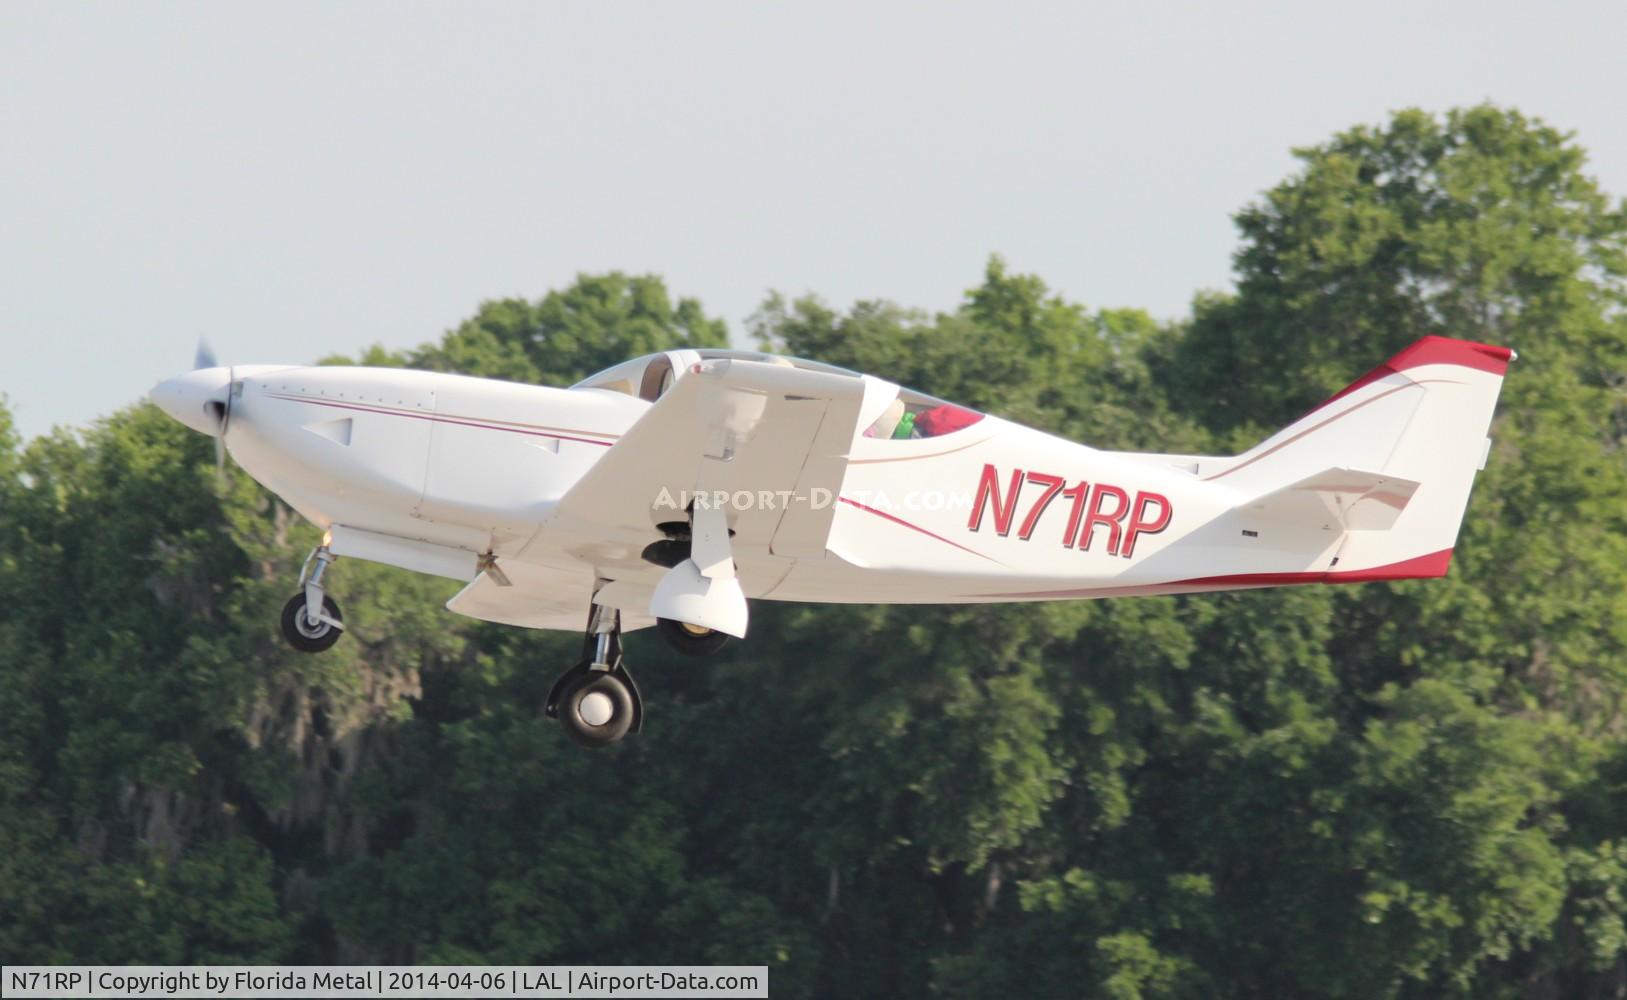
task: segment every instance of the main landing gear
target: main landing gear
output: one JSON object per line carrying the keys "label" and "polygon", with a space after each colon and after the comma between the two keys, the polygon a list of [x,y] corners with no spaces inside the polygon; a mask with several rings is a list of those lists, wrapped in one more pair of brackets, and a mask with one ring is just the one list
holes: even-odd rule
{"label": "main landing gear", "polygon": [[723,632],[665,618],[658,618],[657,623],[658,630],[671,647],[683,655],[697,657],[710,655],[721,649],[731,637]]}
{"label": "main landing gear", "polygon": [[335,601],[325,593],[321,582],[326,570],[337,558],[324,545],[313,550],[302,569],[300,579],[301,589],[286,602],[281,615],[281,632],[290,645],[301,652],[314,653],[324,651],[335,644],[344,630],[341,613]]}
{"label": "main landing gear", "polygon": [[618,610],[594,604],[591,609],[584,645],[584,659],[561,676],[549,691],[544,714],[559,719],[568,737],[578,744],[589,747],[602,747],[619,741],[629,733],[637,733],[642,729],[643,708],[637,688],[625,665],[620,640],[620,614]]}
{"label": "main landing gear", "polygon": [[[683,655],[697,657],[710,655],[717,652],[728,642],[730,635],[715,629],[674,618],[657,617],[658,630],[671,647]],[[646,561],[672,571],[693,558],[694,532],[692,525],[694,514],[691,506],[690,520],[665,522],[657,526],[665,537],[646,546],[641,557]],[[727,541],[734,533],[719,516],[712,530],[723,532],[724,554],[728,554]],[[730,555],[731,572],[733,563]]]}
{"label": "main landing gear", "polygon": [[[608,746],[642,729],[643,709],[639,691],[625,663],[621,641],[620,611],[594,603],[591,607],[582,660],[560,677],[549,692],[544,714],[559,719],[569,739],[588,747]],[[345,628],[338,605],[323,589],[324,576],[337,557],[324,545],[311,551],[300,574],[300,590],[285,603],[280,620],[281,633],[290,645],[303,652],[316,653],[329,649],[337,642]],[[679,620],[658,618],[659,631],[678,651],[691,656],[708,655],[723,646],[730,638],[726,633]]]}
{"label": "main landing gear", "polygon": [[[584,640],[583,660],[564,673],[552,686],[545,704],[545,715],[559,720],[570,740],[587,747],[603,747],[642,729],[643,709],[638,688],[626,666],[621,643],[620,611],[593,603]],[[667,619],[658,619],[659,630],[675,648],[688,655],[699,656],[714,652],[730,638],[725,633]]]}

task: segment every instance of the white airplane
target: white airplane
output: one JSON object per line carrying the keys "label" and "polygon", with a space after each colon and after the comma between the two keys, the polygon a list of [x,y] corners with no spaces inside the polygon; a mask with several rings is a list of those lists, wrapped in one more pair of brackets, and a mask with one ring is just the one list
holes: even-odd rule
{"label": "white airplane", "polygon": [[854,603],[980,603],[1188,593],[1281,585],[1439,577],[1446,573],[1474,476],[1489,451],[1488,429],[1511,349],[1426,336],[1291,425],[1237,457],[1100,451],[831,365],[739,350],[676,350],[633,359],[563,389],[420,371],[355,367],[218,366],[200,350],[200,368],[158,384],[150,398],[177,420],[214,438],[249,474],[325,531],[282,615],[282,632],[296,649],[329,649],[345,626],[324,582],[335,557],[352,556],[464,582],[448,609],[478,619],[546,630],[585,628],[584,657],[555,683],[546,706],[576,742],[599,747],[640,729],[644,710],[621,653],[620,633],[654,624],[678,650],[700,656],[747,632],[748,599]]}

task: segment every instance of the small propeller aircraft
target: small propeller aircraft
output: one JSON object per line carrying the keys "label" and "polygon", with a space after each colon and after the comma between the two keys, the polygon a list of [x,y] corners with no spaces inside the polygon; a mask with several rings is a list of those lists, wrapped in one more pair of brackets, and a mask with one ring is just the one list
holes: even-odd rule
{"label": "small propeller aircraft", "polygon": [[555,683],[545,708],[577,743],[602,747],[642,728],[643,706],[620,649],[622,632],[653,625],[681,652],[702,656],[747,633],[748,599],[857,603],[978,603],[1173,594],[1272,586],[1439,577],[1446,573],[1474,476],[1490,450],[1487,434],[1511,349],[1433,336],[1414,343],[1284,429],[1239,456],[1122,453],[1094,449],[903,388],[884,379],[806,360],[738,350],[674,350],[630,360],[564,389],[421,371],[356,367],[220,366],[202,350],[196,370],[159,383],[150,397],[172,417],[214,439],[249,474],[325,531],[280,619],[283,635],[297,650],[327,650],[345,628],[338,605],[326,592],[329,566],[344,555],[463,581],[447,608],[478,619],[546,630],[585,628],[583,658]]}

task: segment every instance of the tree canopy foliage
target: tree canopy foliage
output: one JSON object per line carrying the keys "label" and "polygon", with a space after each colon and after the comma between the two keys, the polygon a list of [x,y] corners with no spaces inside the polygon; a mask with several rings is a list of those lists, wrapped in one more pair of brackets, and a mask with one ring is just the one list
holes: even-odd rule
{"label": "tree canopy foliage", "polygon": [[[316,532],[239,471],[216,480],[209,442],[142,403],[84,430],[19,442],[0,408],[0,956],[11,962],[769,963],[775,996],[1414,997],[1624,997],[1627,985],[1627,211],[1590,181],[1573,138],[1512,111],[1484,105],[1437,116],[1411,110],[1298,151],[1299,169],[1240,213],[1236,290],[1199,295],[1190,319],[1162,323],[1135,309],[1085,309],[996,258],[956,310],[934,316],[875,301],[836,311],[814,298],[768,298],[749,331],[765,347],[861,369],[1100,447],[1182,452],[1243,447],[1418,336],[1432,331],[1518,347],[1450,576],[1439,581],[1076,603],[956,607],[756,605],[752,638],[705,662],[683,661],[642,633],[627,645],[653,715],[644,735],[599,754],[571,746],[537,709],[579,639],[471,623],[440,609],[455,584],[348,560],[334,571],[350,634],[322,657],[288,651],[273,624]],[[727,342],[723,324],[655,278],[605,274],[531,300],[490,301],[438,343],[358,359],[559,385],[644,351]]]}

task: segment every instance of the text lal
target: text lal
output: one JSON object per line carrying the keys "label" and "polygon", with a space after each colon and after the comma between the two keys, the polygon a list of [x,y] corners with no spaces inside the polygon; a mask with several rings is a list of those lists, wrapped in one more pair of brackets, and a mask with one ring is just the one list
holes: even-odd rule
{"label": "text lal", "polygon": [[570,993],[578,990],[615,992],[631,989],[648,991],[703,990],[711,988],[712,983],[703,975],[665,971],[659,973],[645,972],[633,974],[607,974],[590,971],[573,974],[567,970],[521,970],[515,975],[519,992],[544,990]]}
{"label": "text lal", "polygon": [[[1027,541],[1033,536],[1043,514],[1059,496],[1067,502],[1067,516],[1059,539],[1061,546],[1089,552],[1098,529],[1103,527],[1106,554],[1131,558],[1140,535],[1160,533],[1169,526],[1173,512],[1169,499],[1160,493],[1136,490],[1132,499],[1128,491],[1114,484],[1081,482],[1067,487],[1065,477],[1013,468],[1002,490],[1001,475],[993,464],[984,464],[967,529],[980,532],[987,513],[997,536],[1009,537],[1015,524],[1018,540]],[[1028,504],[1018,522],[1020,499]],[[1037,485],[1038,490],[1024,488]]]}

